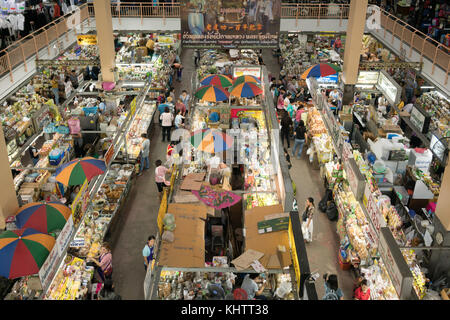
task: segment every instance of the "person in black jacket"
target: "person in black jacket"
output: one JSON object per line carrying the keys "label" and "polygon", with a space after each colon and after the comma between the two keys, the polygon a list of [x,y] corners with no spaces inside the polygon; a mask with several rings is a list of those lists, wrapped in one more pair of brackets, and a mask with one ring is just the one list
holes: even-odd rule
{"label": "person in black jacket", "polygon": [[287,141],[287,148],[290,148],[290,134],[292,126],[292,120],[290,117],[288,112],[284,110],[281,122],[281,141],[283,148],[284,146],[284,139],[288,140]]}
{"label": "person in black jacket", "polygon": [[304,145],[307,140],[307,131],[303,120],[300,120],[298,125],[294,133],[294,137],[295,141],[294,146],[292,152],[293,156],[295,156],[296,149],[298,148],[297,159],[300,159]]}

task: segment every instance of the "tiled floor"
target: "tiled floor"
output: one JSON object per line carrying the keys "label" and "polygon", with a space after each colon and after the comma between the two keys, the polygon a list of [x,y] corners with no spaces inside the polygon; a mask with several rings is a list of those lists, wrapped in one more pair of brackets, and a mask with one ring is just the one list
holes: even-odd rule
{"label": "tiled floor", "polygon": [[[157,123],[151,133],[150,169],[138,178],[122,211],[122,227],[119,233],[113,236],[113,246],[114,280],[117,292],[125,299],[144,299],[143,284],[145,276],[143,264],[142,249],[148,236],[156,233],[156,220],[159,204],[156,186],[154,182],[154,161],[159,158],[164,160],[167,143],[161,143],[161,131]],[[322,274],[327,273],[336,273],[346,299],[351,299],[351,292],[353,284],[353,279],[349,272],[340,270],[337,258],[339,243],[335,222],[330,222],[324,214],[317,210],[314,220],[313,242],[306,245],[311,271],[320,273],[321,277],[315,282],[319,298],[323,296],[324,292]],[[319,177],[319,171],[312,168],[307,158],[305,147],[301,160],[291,156],[293,166],[289,172],[297,187],[297,200],[301,209],[307,197],[312,196],[318,204],[324,193],[323,183]],[[181,57],[184,68],[181,84],[175,80],[174,85],[177,98],[183,89],[190,91],[191,80],[195,72],[192,50],[184,50]],[[271,50],[263,50],[263,59],[271,74],[278,76],[279,72],[279,66],[276,59],[272,55]]]}

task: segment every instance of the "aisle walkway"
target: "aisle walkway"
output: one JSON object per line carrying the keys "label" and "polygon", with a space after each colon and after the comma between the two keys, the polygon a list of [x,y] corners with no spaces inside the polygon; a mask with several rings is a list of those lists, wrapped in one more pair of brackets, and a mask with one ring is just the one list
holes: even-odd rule
{"label": "aisle walkway", "polygon": [[[320,277],[316,282],[316,287],[319,299],[324,295],[324,288],[322,275],[326,273],[334,273],[338,275],[338,282],[344,293],[344,299],[351,299],[353,286],[353,279],[349,271],[342,271],[339,267],[338,260],[339,238],[336,229],[336,222],[329,221],[325,214],[321,212],[317,209],[313,221],[314,225],[313,238],[312,243],[306,244],[308,258],[311,272],[318,272]],[[297,160],[292,154],[293,141],[291,142],[289,152],[291,159],[292,167],[290,170],[291,179],[295,182],[297,189],[297,193],[296,197],[298,204],[300,213],[302,213],[304,208],[307,197],[313,197],[317,208],[319,202],[325,192],[322,181],[319,176],[319,170],[313,170],[306,153],[306,147],[304,148],[301,159]],[[263,50],[263,60],[270,73],[278,78],[280,70],[277,58],[273,57],[271,50]]]}
{"label": "aisle walkway", "polygon": [[[159,204],[156,186],[154,182],[154,162],[157,158],[164,160],[167,143],[161,143],[161,129],[156,123],[150,135],[151,144],[150,153],[150,169],[138,178],[122,211],[121,228],[120,233],[113,236],[113,246],[114,280],[117,292],[126,300],[135,299],[144,299],[143,284],[145,273],[141,251],[149,235],[156,234],[157,226],[156,220]],[[317,271],[322,276],[315,282],[319,298],[323,296],[324,292],[322,275],[327,272],[338,274],[339,283],[344,293],[346,299],[351,299],[351,293],[353,282],[350,272],[340,270],[337,258],[339,243],[335,222],[330,222],[323,213],[317,210],[314,220],[314,227],[313,242],[306,245],[311,271]],[[317,204],[325,192],[317,170],[313,170],[307,158],[305,148],[302,158],[298,160],[291,156],[292,167],[290,173],[297,186],[297,199],[300,210],[303,209],[306,198],[312,196]],[[183,89],[190,91],[191,80],[195,73],[192,50],[184,50],[181,57],[184,68],[181,83],[174,81],[175,95],[177,98]],[[280,68],[276,59],[272,55],[271,50],[263,50],[263,56],[264,62],[269,70],[274,76],[278,76]]]}
{"label": "aisle walkway", "polygon": [[[113,278],[117,292],[121,295],[124,300],[143,300],[144,296],[143,285],[145,274],[142,252],[144,246],[149,235],[156,235],[157,231],[157,215],[160,203],[158,198],[157,189],[154,178],[155,160],[160,159],[164,162],[166,158],[166,154],[167,142],[161,142],[162,137],[160,125],[155,122],[149,136],[151,142],[150,153],[150,168],[137,178],[133,186],[126,204],[122,210],[122,216],[119,222],[122,226],[118,234],[113,235],[112,243],[113,247],[113,259],[114,271]],[[193,65],[192,50],[184,50],[181,57],[184,68],[181,82],[174,81],[173,85],[175,89],[175,96],[178,97],[183,89],[190,91],[190,87],[192,75],[195,70]],[[158,111],[155,115],[155,121],[158,116]]]}

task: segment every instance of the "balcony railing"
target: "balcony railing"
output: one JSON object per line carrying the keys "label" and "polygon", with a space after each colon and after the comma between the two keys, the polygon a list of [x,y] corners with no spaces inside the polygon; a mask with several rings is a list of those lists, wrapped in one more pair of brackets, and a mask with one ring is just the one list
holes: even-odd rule
{"label": "balcony railing", "polygon": [[27,72],[27,59],[34,55],[39,56],[39,52],[46,47],[50,55],[50,44],[55,41],[59,42],[59,39],[64,36],[68,39],[68,32],[73,28],[79,26],[82,28],[82,23],[89,18],[88,5],[84,4],[79,7],[80,19],[73,19],[73,14],[71,13],[64,15],[12,44],[0,52],[0,77],[9,71],[11,83],[14,81],[12,73],[12,70],[18,66],[23,64],[26,72]]}
{"label": "balcony railing", "polygon": [[[401,48],[406,44],[410,48],[406,55],[411,58],[413,48],[421,55],[421,62],[424,56],[433,62],[432,74],[437,66],[448,72],[445,83],[447,85],[450,65],[449,48],[438,42],[389,13],[380,9],[381,25],[384,29],[385,37],[388,30],[392,35],[392,43],[396,36],[401,42]],[[12,70],[19,65],[24,64],[25,70],[27,69],[26,60],[46,47],[50,53],[50,43],[58,40],[62,36],[67,36],[69,30],[68,21],[72,17],[71,13],[54,21],[11,45],[0,52],[0,76],[9,72],[11,80],[13,82]],[[281,18],[286,19],[316,19],[319,26],[321,19],[339,19],[340,23],[349,17],[349,4],[296,4],[284,3],[281,7]],[[136,2],[127,4],[111,4],[111,11],[112,17],[117,18],[121,24],[121,18],[140,18],[142,23],[143,18],[180,18],[180,6],[179,2],[157,4]],[[80,5],[80,24],[90,17],[95,16],[93,3]]]}

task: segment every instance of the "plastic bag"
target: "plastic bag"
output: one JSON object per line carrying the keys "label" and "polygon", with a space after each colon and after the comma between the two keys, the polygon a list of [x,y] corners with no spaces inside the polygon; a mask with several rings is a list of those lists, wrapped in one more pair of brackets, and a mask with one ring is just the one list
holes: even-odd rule
{"label": "plastic bag", "polygon": [[172,243],[174,240],[174,233],[171,231],[166,230],[166,232],[165,230],[162,236],[162,240],[165,241]]}
{"label": "plastic bag", "polygon": [[163,219],[164,229],[165,230],[169,231],[173,231],[174,230],[176,225],[175,224],[175,219],[173,215],[167,212]]}
{"label": "plastic bag", "polygon": [[276,295],[281,298],[284,298],[284,296],[290,293],[292,289],[292,285],[288,282],[281,282],[280,286],[279,286],[275,292],[275,296]]}

